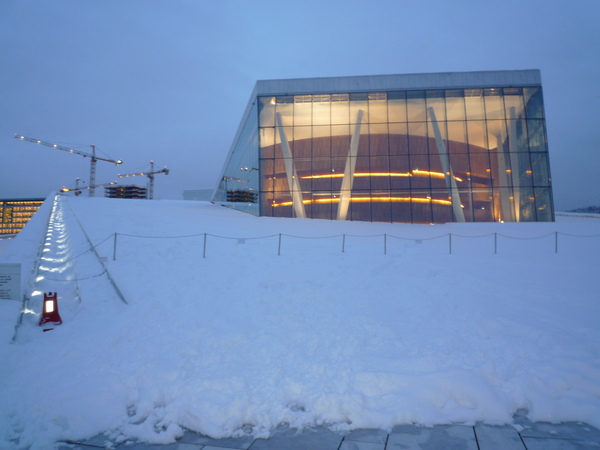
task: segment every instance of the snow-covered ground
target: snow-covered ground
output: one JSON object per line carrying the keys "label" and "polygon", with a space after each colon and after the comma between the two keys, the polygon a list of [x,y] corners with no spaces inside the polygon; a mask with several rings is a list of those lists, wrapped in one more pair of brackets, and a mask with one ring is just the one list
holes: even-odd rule
{"label": "snow-covered ground", "polygon": [[[243,435],[267,436],[272,428],[283,422],[299,428],[324,423],[340,430],[370,427],[389,428],[396,424],[511,423],[516,410],[526,409],[532,421],[583,421],[600,428],[600,292],[599,288],[600,218],[558,217],[557,223],[417,225],[258,218],[204,202],[123,200],[64,197],[47,201],[22,232],[2,251],[0,262],[22,263],[23,291],[32,297],[16,331],[22,305],[15,301],[0,300],[0,448],[47,448],[59,439],[81,439],[105,432],[120,439],[162,443],[173,442],[186,428],[215,437]],[[43,292],[58,292],[62,324],[45,333],[39,325]]]}

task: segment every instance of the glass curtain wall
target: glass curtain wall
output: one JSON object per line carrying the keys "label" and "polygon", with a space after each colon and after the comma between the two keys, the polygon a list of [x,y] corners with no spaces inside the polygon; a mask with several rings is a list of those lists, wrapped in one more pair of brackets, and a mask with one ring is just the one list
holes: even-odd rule
{"label": "glass curtain wall", "polygon": [[[428,90],[259,97],[248,119],[221,183],[220,193],[241,190],[261,194],[254,199],[260,204],[259,214],[266,216],[372,221],[421,223],[512,221],[554,221],[543,103],[540,87],[476,89]],[[259,147],[259,158],[252,152]],[[251,208],[258,208],[258,203],[251,203]]]}
{"label": "glass curtain wall", "polygon": [[229,206],[259,216],[259,165],[257,108],[255,103],[250,110],[245,123],[231,151],[213,200]]}

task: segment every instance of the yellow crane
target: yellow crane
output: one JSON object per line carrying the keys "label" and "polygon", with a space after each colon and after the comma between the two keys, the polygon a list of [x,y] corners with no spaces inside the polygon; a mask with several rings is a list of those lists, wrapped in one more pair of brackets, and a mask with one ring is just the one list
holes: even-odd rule
{"label": "yellow crane", "polygon": [[89,196],[94,198],[95,190],[95,183],[96,167],[97,161],[106,161],[118,165],[122,164],[123,160],[113,160],[96,156],[96,150],[95,145],[91,145],[92,153],[88,153],[60,145],[37,139],[16,134],[14,137],[20,140],[46,146],[82,156],[91,158],[89,190]]}
{"label": "yellow crane", "polygon": [[137,176],[148,176],[149,180],[148,199],[153,199],[154,187],[154,175],[157,174],[163,173],[168,176],[169,172],[166,166],[163,169],[155,171],[154,168],[154,162],[150,160],[150,172],[143,172],[128,174],[118,174],[119,179],[120,178],[132,177]]}
{"label": "yellow crane", "polygon": [[117,184],[117,181],[114,181],[107,183],[100,184],[92,186],[83,187],[79,187],[79,183],[80,179],[78,177],[76,180],[76,184],[75,188],[68,188],[64,187],[59,191],[63,193],[70,192],[74,192],[75,196],[79,196],[80,195],[82,190],[88,190],[93,189],[97,187],[102,187],[109,186]]}

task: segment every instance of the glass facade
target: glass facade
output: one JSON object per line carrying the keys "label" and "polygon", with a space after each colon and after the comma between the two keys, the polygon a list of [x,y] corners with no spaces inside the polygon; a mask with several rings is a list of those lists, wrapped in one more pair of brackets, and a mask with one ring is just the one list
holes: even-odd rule
{"label": "glass facade", "polygon": [[257,95],[238,134],[214,199],[230,206],[263,216],[416,223],[519,221],[553,221],[554,217],[543,102],[541,86],[394,90],[294,95]]}

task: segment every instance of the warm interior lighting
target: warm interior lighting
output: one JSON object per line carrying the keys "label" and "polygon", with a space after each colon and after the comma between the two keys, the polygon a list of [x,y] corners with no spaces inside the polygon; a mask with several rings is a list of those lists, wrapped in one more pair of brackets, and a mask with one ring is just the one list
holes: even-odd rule
{"label": "warm interior lighting", "polygon": [[46,301],[45,304],[45,313],[50,313],[54,312],[54,303],[51,301]]}
{"label": "warm interior lighting", "polygon": [[[412,176],[409,172],[402,173],[380,172],[359,172],[354,174],[354,177],[388,177],[386,176],[395,177],[408,177]],[[314,179],[337,178],[341,178],[345,175],[342,173],[332,173],[330,174],[303,176],[299,178],[306,179]]]}
{"label": "warm interior lighting", "polygon": [[[392,197],[389,196],[385,197],[353,197],[349,200],[354,203],[369,202],[403,202],[426,203],[430,203],[444,205],[452,205],[452,201],[439,199],[412,197]],[[305,204],[339,203],[340,199],[335,197],[326,198],[307,200],[303,200],[304,205]],[[273,201],[271,207],[293,206],[293,201],[278,202]]]}
{"label": "warm interior lighting", "polygon": [[[423,177],[430,176],[436,178],[444,178],[447,176],[441,172],[424,171],[424,170],[415,169],[411,172],[358,172],[354,174],[354,177],[400,177],[423,176]],[[341,178],[345,175],[342,173],[330,173],[332,174],[312,175],[299,177],[302,179],[316,179],[337,178]],[[463,181],[460,177],[454,176],[454,179],[461,182]]]}
{"label": "warm interior lighting", "polygon": [[[446,176],[445,174],[441,172],[437,172],[425,171],[417,169],[414,169],[412,172],[413,175],[420,176],[430,176],[434,178],[445,178]],[[454,179],[458,181],[463,181],[461,178],[454,176]]]}

